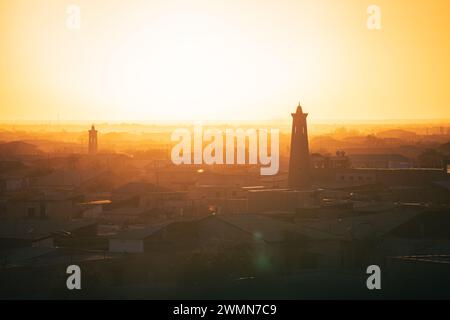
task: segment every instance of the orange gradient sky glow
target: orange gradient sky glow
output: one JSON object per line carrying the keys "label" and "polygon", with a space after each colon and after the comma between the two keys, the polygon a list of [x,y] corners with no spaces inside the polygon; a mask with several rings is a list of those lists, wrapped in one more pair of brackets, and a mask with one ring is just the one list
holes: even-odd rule
{"label": "orange gradient sky glow", "polygon": [[[162,1],[122,0],[16,0],[0,2],[0,121],[42,121],[52,119],[71,120],[146,121],[151,122],[192,120],[196,121],[288,119],[299,99],[313,119],[334,120],[433,119],[450,119],[450,1],[362,0],[266,0],[193,0]],[[372,3],[381,8],[381,30],[369,30],[366,25],[368,17],[367,8]],[[80,9],[80,29],[74,30],[67,27],[68,5],[77,5]]]}

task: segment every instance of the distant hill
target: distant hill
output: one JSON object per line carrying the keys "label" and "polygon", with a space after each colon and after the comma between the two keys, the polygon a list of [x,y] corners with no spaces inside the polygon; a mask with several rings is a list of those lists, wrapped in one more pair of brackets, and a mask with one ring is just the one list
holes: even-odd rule
{"label": "distant hill", "polygon": [[408,140],[409,139],[413,139],[417,137],[417,134],[414,132],[405,130],[397,129],[393,129],[391,130],[387,130],[378,132],[376,135],[379,138],[395,138]]}
{"label": "distant hill", "polygon": [[24,155],[37,154],[41,154],[42,152],[39,148],[32,144],[20,141],[13,141],[15,142],[0,143],[0,154],[4,156],[11,155]]}
{"label": "distant hill", "polygon": [[341,141],[333,138],[329,136],[315,136],[317,137],[312,137],[310,140],[310,145],[312,149],[317,149],[315,150],[322,149],[328,149],[333,150],[338,149],[344,146],[344,143]]}

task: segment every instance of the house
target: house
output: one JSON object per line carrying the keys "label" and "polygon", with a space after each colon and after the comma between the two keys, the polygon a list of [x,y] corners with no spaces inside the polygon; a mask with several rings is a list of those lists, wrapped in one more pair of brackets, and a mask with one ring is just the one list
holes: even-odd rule
{"label": "house", "polygon": [[219,257],[221,253],[233,256],[241,251],[250,264],[257,269],[263,265],[271,270],[303,268],[314,268],[330,264],[320,252],[311,250],[315,241],[328,244],[332,243],[336,245],[327,251],[337,251],[339,255],[337,248],[339,244],[339,237],[317,230],[301,227],[292,223],[270,218],[256,214],[215,214],[199,219],[171,223],[147,238],[146,248],[152,250],[158,246],[190,248],[192,250],[199,250],[208,255]]}
{"label": "house", "polygon": [[152,211],[159,212],[163,215],[168,216],[174,216],[195,215],[203,210],[199,207],[197,207],[198,201],[193,201],[194,199],[190,198],[187,191],[172,191],[166,188],[155,185],[151,183],[141,182],[135,182],[133,183],[129,183],[115,190],[112,195],[112,201],[111,208],[118,208],[124,206],[139,208],[144,211]]}
{"label": "house", "polygon": [[103,215],[104,206],[111,204],[111,200],[91,200],[93,201],[89,201],[78,203],[77,205],[81,208],[82,212],[82,217],[85,218],[99,218]]}
{"label": "house", "polygon": [[145,182],[131,182],[121,186],[113,191],[112,196],[114,201],[121,201],[129,199],[133,197],[140,196],[150,193],[168,191],[168,189],[161,187],[154,185],[156,184]]}
{"label": "house", "polygon": [[[394,231],[397,230],[422,213],[424,208],[416,206],[399,206],[393,209],[376,213],[345,217],[337,217],[326,219],[306,219],[296,220],[296,225],[304,229],[310,229],[326,233],[340,239],[338,251],[340,252],[341,266],[354,267],[363,265],[371,262],[382,263],[387,256],[397,254],[408,253],[409,249],[405,248],[405,244],[409,244],[412,242],[400,240],[392,236]],[[333,254],[333,251],[329,251],[324,255],[329,256]],[[316,248],[321,251],[324,248]]]}
{"label": "house", "polygon": [[78,237],[95,236],[97,233],[97,224],[90,220],[73,220],[69,221],[37,220],[4,220],[0,225],[0,248],[34,247],[53,247],[56,239],[70,237]]}
{"label": "house", "polygon": [[[9,250],[0,250],[0,299],[42,299],[91,298],[98,297],[97,292],[105,292],[123,278],[123,274],[125,269],[130,275],[127,279],[139,277],[142,281],[144,272],[136,276],[138,265],[133,269],[130,262],[115,254],[71,248],[61,248],[31,247],[29,248],[17,248]],[[69,265],[78,265],[82,272],[82,290],[67,290],[66,281],[67,277],[66,270]]]}
{"label": "house", "polygon": [[268,242],[279,242],[284,240],[284,233],[289,226],[285,223],[255,215],[235,215],[231,216],[223,215],[210,215],[206,217],[198,219],[189,219],[174,221],[170,221],[145,227],[132,229],[115,235],[110,238],[110,252],[127,252],[142,253],[164,245],[169,245],[173,247],[185,245],[191,248],[208,247],[224,244],[247,242],[253,243],[255,241],[259,243]]}
{"label": "house", "polygon": [[326,156],[316,153],[311,154],[310,157],[311,167],[316,169],[325,168],[350,168],[350,161],[348,157],[343,151],[337,151],[335,156],[326,155]]}
{"label": "house", "polygon": [[306,227],[311,228],[332,234],[339,237],[347,239],[361,239],[369,237],[382,237],[395,228],[420,214],[424,209],[420,207],[410,206],[402,206],[400,205],[393,209],[380,213],[361,215],[346,217],[338,217],[327,219],[314,219],[296,220],[299,225]]}
{"label": "house", "polygon": [[81,185],[83,179],[82,175],[78,170],[60,169],[51,170],[51,171],[44,175],[37,175],[30,177],[30,186],[37,187],[66,187],[75,188]]}
{"label": "house", "polygon": [[29,183],[28,176],[30,172],[30,168],[26,166],[20,161],[0,161],[0,193],[4,193],[21,191],[28,187]]}
{"label": "house", "polygon": [[240,198],[246,198],[246,191],[242,188],[238,186],[231,184],[227,185],[223,184],[213,185],[204,185],[203,184],[199,185],[193,186],[192,191],[197,192],[201,198],[214,199]]}
{"label": "house", "polygon": [[[339,263],[339,237],[311,228],[305,228],[299,225],[257,214],[240,214],[235,215],[214,215],[198,221],[197,230],[199,247],[207,248],[210,252],[233,252],[234,248],[242,248],[237,251],[244,251],[244,256],[237,259],[246,259],[255,272],[270,272],[283,271],[287,272],[298,269],[307,269],[325,267]],[[334,254],[332,258],[324,255],[330,253]],[[326,251],[318,249],[326,246]]]}
{"label": "house", "polygon": [[200,211],[206,212],[206,208],[209,212],[222,213],[243,213],[247,212],[247,191],[241,187],[230,185],[221,184],[219,185],[197,185],[192,187],[188,194],[188,198],[194,200],[193,204],[196,210],[197,215]]}
{"label": "house", "polygon": [[39,230],[37,231],[31,228],[27,230],[22,229],[18,230],[6,231],[3,227],[0,231],[0,248],[5,248],[32,247],[54,247],[54,238],[50,232],[43,231]]}
{"label": "house", "polygon": [[297,208],[314,204],[316,200],[317,193],[314,191],[302,191],[287,189],[256,189],[248,191],[248,212],[257,213],[261,213],[271,211],[290,211],[294,212]]}
{"label": "house", "polygon": [[58,250],[51,245],[45,246],[37,246],[27,247],[13,248],[0,250],[0,265],[4,266],[13,265],[20,265],[18,264],[34,261],[38,258]]}
{"label": "house", "polygon": [[136,207],[128,206],[119,207],[107,210],[103,210],[101,214],[101,218],[105,219],[108,221],[121,224],[122,223],[137,223],[148,213],[148,209]]}
{"label": "house", "polygon": [[21,193],[14,194],[5,201],[5,211],[4,216],[13,219],[41,219],[64,220],[70,219],[76,216],[79,209],[75,203],[79,201],[82,197],[81,195],[70,192],[53,192],[34,190]]}
{"label": "house", "polygon": [[141,228],[138,228],[119,233],[109,238],[109,252],[128,253],[144,253],[146,248],[145,247],[146,242],[156,233],[165,227],[170,223],[164,223],[155,225]]}
{"label": "house", "polygon": [[401,169],[413,168],[413,161],[405,156],[398,154],[350,154],[348,156],[350,160],[352,168],[378,168]]}
{"label": "house", "polygon": [[311,170],[312,179],[319,185],[327,185],[331,182],[333,182],[338,186],[372,184],[376,183],[391,187],[404,186],[419,186],[429,185],[435,181],[446,181],[450,180],[450,176],[440,169],[418,169],[420,168],[404,169],[374,168],[375,169],[365,168],[346,168],[342,169],[317,169]]}
{"label": "house", "polygon": [[419,254],[445,254],[449,252],[450,248],[450,216],[448,209],[442,208],[443,209],[424,208],[421,210],[416,210],[416,214],[409,219],[405,221],[386,233],[383,246],[390,256],[416,255]]}

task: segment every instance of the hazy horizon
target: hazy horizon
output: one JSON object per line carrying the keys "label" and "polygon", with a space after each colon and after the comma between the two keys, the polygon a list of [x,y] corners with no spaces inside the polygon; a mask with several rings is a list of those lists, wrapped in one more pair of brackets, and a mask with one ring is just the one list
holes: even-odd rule
{"label": "hazy horizon", "polygon": [[376,4],[381,9],[381,29],[371,31],[367,26],[369,1],[349,0],[338,3],[332,0],[310,1],[214,1],[154,1],[80,0],[76,3],[80,25],[76,28],[67,27],[74,13],[70,9],[71,1],[17,1],[0,3],[0,47],[3,59],[0,63],[0,91],[1,121],[51,119],[91,121],[98,119],[105,121],[131,122],[135,119],[152,122],[179,122],[189,118],[198,121],[266,121],[270,119],[288,123],[299,99],[310,116],[308,121],[382,121],[392,119],[450,119],[448,76],[450,72],[450,21],[447,17],[450,7],[449,1],[420,2],[379,0]]}
{"label": "hazy horizon", "polygon": [[[285,119],[261,119],[257,120],[245,119],[234,119],[214,120],[204,119],[200,121],[191,119],[177,120],[162,120],[160,121],[136,119],[121,120],[99,119],[74,119],[70,120],[64,119],[38,119],[34,120],[12,119],[0,119],[0,127],[3,125],[49,125],[54,126],[73,125],[112,124],[156,126],[174,126],[178,125],[187,126],[196,124],[215,125],[242,124],[267,124],[275,126],[278,125],[291,125],[291,120],[290,115],[286,115]],[[450,118],[422,118],[418,119],[412,118],[368,119],[336,118],[338,119],[314,118],[311,114],[308,118],[308,122],[312,124],[327,125],[332,125],[336,124],[343,125],[352,125],[357,124],[361,125],[368,124],[393,125],[397,124],[406,125],[428,125],[426,124],[434,125],[438,124],[445,125],[450,125]]]}

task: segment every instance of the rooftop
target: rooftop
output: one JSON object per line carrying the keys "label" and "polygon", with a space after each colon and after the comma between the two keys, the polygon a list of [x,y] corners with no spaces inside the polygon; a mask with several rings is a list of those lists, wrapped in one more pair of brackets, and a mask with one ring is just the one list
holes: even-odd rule
{"label": "rooftop", "polygon": [[155,224],[155,225],[138,228],[133,229],[122,232],[119,233],[110,237],[110,239],[132,240],[143,240],[149,237],[162,229],[171,223],[172,222],[167,222],[165,223]]}
{"label": "rooftop", "polygon": [[362,239],[368,237],[377,237],[382,236],[404,223],[415,217],[425,210],[421,207],[402,206],[397,208],[380,213],[338,218],[334,218],[318,220],[303,220],[299,222],[304,228],[309,228],[331,234],[344,239]]}
{"label": "rooftop", "polygon": [[78,220],[63,221],[43,220],[31,220],[9,221],[3,221],[0,224],[0,238],[37,240],[49,237],[53,234],[59,232],[69,233],[85,227],[95,225],[95,221],[83,219]]}

